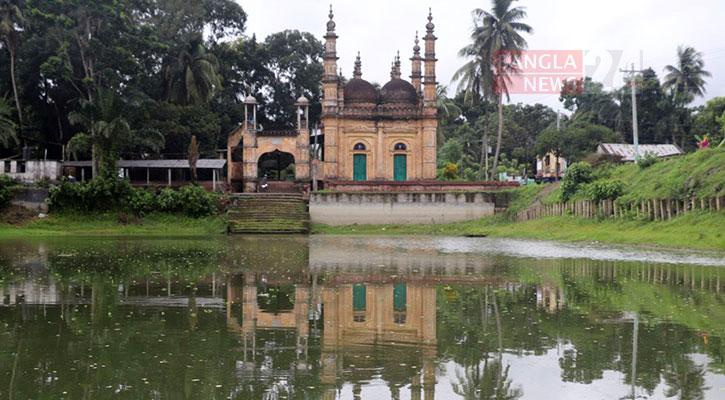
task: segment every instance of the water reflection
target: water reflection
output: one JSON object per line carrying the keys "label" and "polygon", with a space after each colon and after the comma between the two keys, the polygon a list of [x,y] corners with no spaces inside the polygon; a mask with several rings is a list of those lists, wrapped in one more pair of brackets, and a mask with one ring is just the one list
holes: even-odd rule
{"label": "water reflection", "polygon": [[[340,398],[445,399],[654,398],[700,399],[719,398],[725,387],[724,331],[725,302],[721,269],[701,265],[564,258],[538,259],[533,251],[508,254],[475,251],[492,245],[481,239],[439,239],[315,237],[311,239],[267,236],[208,239],[62,239],[1,242],[0,252],[0,398],[136,398],[335,399]],[[525,243],[512,241],[507,248],[525,249]]]}

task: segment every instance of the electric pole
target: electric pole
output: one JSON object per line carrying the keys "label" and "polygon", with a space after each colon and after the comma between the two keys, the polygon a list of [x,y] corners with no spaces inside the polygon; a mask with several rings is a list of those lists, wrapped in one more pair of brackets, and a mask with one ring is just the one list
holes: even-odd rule
{"label": "electric pole", "polygon": [[638,163],[639,159],[638,127],[637,114],[637,107],[635,89],[636,85],[635,74],[637,72],[642,72],[642,70],[634,70],[634,63],[632,63],[631,70],[624,70],[620,69],[620,72],[629,72],[630,74],[631,97],[632,107],[633,140],[634,150],[634,157],[635,163]]}

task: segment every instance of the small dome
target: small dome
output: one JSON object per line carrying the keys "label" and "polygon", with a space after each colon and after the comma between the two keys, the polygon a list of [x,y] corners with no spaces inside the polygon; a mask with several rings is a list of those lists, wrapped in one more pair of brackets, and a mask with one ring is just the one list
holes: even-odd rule
{"label": "small dome", "polygon": [[250,95],[248,96],[247,96],[244,102],[246,103],[244,104],[257,104],[257,99]]}
{"label": "small dome", "polygon": [[390,103],[399,103],[418,104],[418,96],[415,89],[412,84],[402,79],[394,78],[382,87],[381,94],[381,101],[383,104]]}
{"label": "small dome", "polygon": [[296,102],[297,105],[304,105],[309,104],[309,100],[303,95],[299,97]]}
{"label": "small dome", "polygon": [[354,78],[345,85],[344,92],[344,103],[377,103],[377,94],[372,84],[360,78]]}

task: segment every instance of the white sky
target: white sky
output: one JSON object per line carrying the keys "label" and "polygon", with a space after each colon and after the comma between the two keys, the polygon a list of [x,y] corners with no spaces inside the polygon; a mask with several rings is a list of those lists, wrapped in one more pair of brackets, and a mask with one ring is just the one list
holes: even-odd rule
{"label": "white sky", "polygon": [[[612,63],[608,50],[623,51],[621,59],[613,69],[617,70],[635,63],[637,67],[652,67],[662,80],[664,65],[675,63],[677,46],[681,44],[692,46],[704,53],[705,67],[713,75],[707,82],[705,98],[696,100],[695,104],[701,104],[711,97],[725,96],[725,44],[723,40],[725,17],[725,1],[721,0],[595,0],[520,0],[517,5],[526,7],[528,14],[527,23],[535,29],[527,38],[530,50],[590,50],[587,61],[602,56],[604,66]],[[423,36],[427,22],[428,6],[432,7],[437,38],[437,78],[442,85],[451,85],[451,76],[465,61],[457,57],[457,51],[468,43],[472,26],[471,10],[477,7],[491,9],[488,0],[427,0],[365,0],[355,1],[332,0],[337,25],[339,66],[347,77],[351,77],[355,55],[361,51],[363,67],[363,78],[383,84],[389,80],[390,64],[396,52],[400,49],[404,76],[409,77],[414,35],[417,29]],[[323,42],[330,0],[237,0],[248,14],[247,35],[256,34],[260,41],[272,33],[287,29],[296,29],[313,33]],[[512,96],[512,102],[541,103],[561,110],[557,95],[528,94]],[[622,74],[617,72],[612,81],[618,88],[623,83]],[[595,79],[601,81],[602,71],[612,69],[608,66],[595,73]],[[448,91],[451,96],[456,92],[453,84]]]}

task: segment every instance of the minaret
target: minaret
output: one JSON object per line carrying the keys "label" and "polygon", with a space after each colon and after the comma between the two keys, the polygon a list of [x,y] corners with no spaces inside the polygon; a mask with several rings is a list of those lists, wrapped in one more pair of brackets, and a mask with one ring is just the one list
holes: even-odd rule
{"label": "minaret", "polygon": [[325,46],[323,58],[323,67],[324,71],[323,78],[323,114],[334,113],[337,111],[338,103],[338,83],[339,78],[337,74],[338,70],[337,65],[336,41],[338,37],[335,32],[336,25],[333,19],[334,15],[332,9],[332,5],[330,5],[329,21],[327,23],[327,32],[325,36]]}
{"label": "minaret", "polygon": [[353,77],[356,79],[361,79],[362,74],[361,67],[361,61],[360,52],[358,52],[354,66]]}
{"label": "minaret", "polygon": [[411,59],[412,63],[412,67],[411,82],[415,89],[417,94],[421,92],[422,68],[422,59],[420,55],[420,49],[418,35],[416,31],[415,44],[413,48],[414,53]]}
{"label": "minaret", "polygon": [[435,66],[436,61],[435,54],[435,42],[437,38],[434,35],[434,30],[435,26],[432,22],[432,10],[429,10],[428,23],[426,24],[427,34],[424,38],[425,42],[425,66],[424,89],[424,107],[431,109],[435,109],[436,105],[437,88]]}
{"label": "minaret", "polygon": [[[424,38],[425,44],[425,57],[424,55],[425,72],[423,88],[423,179],[436,180],[437,126],[438,126],[436,101],[437,95],[437,88],[435,68],[436,59],[435,56],[435,41],[434,30],[435,26],[432,21],[432,11],[429,10],[428,22],[426,25],[427,34]],[[424,385],[425,397],[428,398],[429,392],[424,379]]]}
{"label": "minaret", "polygon": [[393,74],[395,79],[400,79],[402,74],[401,71],[400,53],[399,50],[395,58],[393,70],[394,70]]}
{"label": "minaret", "polygon": [[337,89],[338,87],[338,92],[337,96],[338,106],[337,104],[338,109],[343,109],[344,107],[344,87],[343,83],[344,79],[342,71],[342,68],[340,68],[339,71]]}

